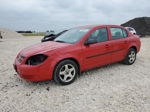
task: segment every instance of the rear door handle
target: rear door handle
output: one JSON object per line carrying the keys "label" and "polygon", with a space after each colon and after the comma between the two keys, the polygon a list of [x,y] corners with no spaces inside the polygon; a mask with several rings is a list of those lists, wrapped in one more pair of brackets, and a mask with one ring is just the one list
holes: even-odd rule
{"label": "rear door handle", "polygon": [[105,47],[108,48],[112,45],[106,44]]}
{"label": "rear door handle", "polygon": [[126,44],[129,42],[127,40],[123,42]]}

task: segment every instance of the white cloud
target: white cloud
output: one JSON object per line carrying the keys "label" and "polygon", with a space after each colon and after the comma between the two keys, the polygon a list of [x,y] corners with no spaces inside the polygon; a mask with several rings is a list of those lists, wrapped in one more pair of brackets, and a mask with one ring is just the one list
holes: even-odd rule
{"label": "white cloud", "polygon": [[89,24],[122,24],[122,23],[127,21],[130,19],[141,16],[150,16],[150,6],[149,8],[150,1],[148,0],[111,0],[107,1],[101,0],[52,0],[11,0],[13,1],[7,0],[0,0],[0,24],[1,26],[11,28],[17,30],[22,29],[26,30],[28,29],[39,30],[56,29],[60,29],[75,26]]}

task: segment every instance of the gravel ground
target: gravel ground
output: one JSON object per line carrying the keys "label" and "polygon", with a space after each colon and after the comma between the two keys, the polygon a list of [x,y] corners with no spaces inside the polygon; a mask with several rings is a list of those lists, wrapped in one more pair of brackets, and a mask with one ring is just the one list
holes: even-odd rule
{"label": "gravel ground", "polygon": [[142,47],[141,52],[137,55],[137,60],[134,65],[129,66],[118,63],[113,64],[98,68],[88,71],[82,73],[80,77],[72,84],[67,86],[60,86],[56,84],[52,81],[36,82],[37,83],[28,82],[20,78],[13,69],[12,65],[15,58],[18,52],[23,48],[29,45],[40,42],[41,37],[27,37],[23,38],[6,39],[0,40],[0,112],[82,112],[129,112],[150,112],[150,38],[142,38]]}

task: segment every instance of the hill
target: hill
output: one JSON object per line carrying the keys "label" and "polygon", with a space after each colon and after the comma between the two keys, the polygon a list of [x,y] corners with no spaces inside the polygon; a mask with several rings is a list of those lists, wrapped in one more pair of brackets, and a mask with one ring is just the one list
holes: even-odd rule
{"label": "hill", "polygon": [[13,38],[17,38],[24,37],[22,35],[16,32],[9,29],[4,28],[0,28],[0,31],[3,38],[4,39],[11,38],[9,39]]}
{"label": "hill", "polygon": [[129,21],[123,24],[121,24],[121,26],[128,27],[133,27],[137,32],[137,34],[143,36],[150,35],[150,17],[138,17],[140,18],[136,18]]}

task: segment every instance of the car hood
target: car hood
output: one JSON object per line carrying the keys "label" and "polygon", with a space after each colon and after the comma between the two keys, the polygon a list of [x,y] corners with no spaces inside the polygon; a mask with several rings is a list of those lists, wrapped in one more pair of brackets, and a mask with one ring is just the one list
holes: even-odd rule
{"label": "car hood", "polygon": [[20,55],[24,56],[35,55],[35,54],[39,54],[50,51],[56,50],[56,49],[65,47],[70,45],[72,44],[65,43],[61,43],[50,41],[49,42],[45,42],[36,44],[23,49],[20,53]]}

